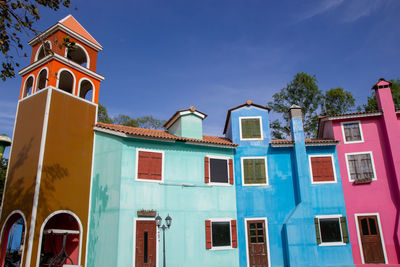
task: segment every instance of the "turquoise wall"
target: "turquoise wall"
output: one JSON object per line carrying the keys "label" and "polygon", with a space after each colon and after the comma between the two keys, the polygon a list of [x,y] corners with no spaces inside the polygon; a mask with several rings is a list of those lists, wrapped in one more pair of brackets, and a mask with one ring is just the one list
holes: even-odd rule
{"label": "turquoise wall", "polygon": [[202,139],[203,132],[202,127],[202,118],[198,117],[198,116],[191,113],[192,114],[187,114],[182,116],[178,119],[175,122],[168,130],[170,133],[181,137],[193,138],[198,139]]}
{"label": "turquoise wall", "polygon": [[[233,149],[196,145],[188,145],[181,143],[150,141],[135,139],[124,139],[101,133],[95,132],[96,143],[93,178],[91,223],[89,249],[97,257],[89,262],[88,266],[104,267],[115,266],[133,266],[134,221],[137,216],[137,211],[143,209],[154,209],[164,218],[169,214],[173,219],[171,228],[166,232],[166,259],[168,266],[238,266],[238,248],[223,250],[205,250],[205,219],[224,218],[236,219],[236,199],[234,186],[210,186],[204,183],[204,159],[205,155],[226,156],[233,158]],[[164,151],[164,183],[135,181],[136,148],[160,150]],[[107,197],[102,196],[101,190],[109,187],[120,186],[114,191],[110,191]],[[162,266],[162,239],[159,245],[159,266]],[[103,235],[114,235],[111,244]],[[104,155],[103,151],[107,150],[114,151],[114,155]],[[110,266],[110,260],[102,260],[109,256],[116,260]],[[101,206],[101,212],[97,213],[96,207]],[[98,251],[104,251],[105,254],[99,254]],[[110,199],[117,199],[116,204]],[[108,201],[102,201],[105,197]]]}

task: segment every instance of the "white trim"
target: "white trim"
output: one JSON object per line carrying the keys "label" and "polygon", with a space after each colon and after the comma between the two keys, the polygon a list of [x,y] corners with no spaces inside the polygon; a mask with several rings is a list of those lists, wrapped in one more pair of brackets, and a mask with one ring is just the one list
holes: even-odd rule
{"label": "white trim", "polygon": [[100,75],[93,71],[74,62],[56,53],[49,55],[34,63],[30,65],[19,71],[19,74],[22,76],[28,73],[36,68],[41,65],[44,64],[53,59],[58,61],[87,75],[100,81],[102,81],[105,79],[104,76]]}
{"label": "white trim", "polygon": [[37,256],[36,267],[39,267],[40,258],[42,243],[42,239],[44,228],[49,220],[53,217],[59,214],[65,213],[70,215],[75,218],[75,219],[78,223],[79,227],[79,245],[78,260],[78,264],[76,265],[81,265],[82,243],[83,228],[81,222],[79,218],[76,214],[71,211],[67,210],[57,210],[49,215],[44,221],[41,226],[40,231]]}
{"label": "white trim", "polygon": [[39,156],[39,160],[38,165],[36,179],[34,196],[32,208],[31,220],[29,229],[29,233],[28,248],[26,256],[26,267],[30,267],[31,263],[32,249],[35,230],[37,211],[39,197],[42,172],[43,163],[45,147],[47,132],[49,113],[51,101],[52,91],[48,90],[45,110],[44,117],[42,134],[41,141]]}
{"label": "white trim", "polygon": [[[81,83],[86,80],[87,81],[92,85],[92,97],[91,101],[94,102],[95,92],[95,87],[92,81],[89,79],[85,77],[83,78],[81,78],[78,83],[77,92],[78,92],[77,95],[80,99],[81,98],[83,97],[80,97]],[[83,99],[85,99],[84,97]]]}
{"label": "white trim", "polygon": [[[20,265],[18,266],[23,266],[24,255],[26,242],[27,224],[25,215],[23,213],[21,210],[14,210],[9,214],[5,220],[1,229],[0,241],[1,240],[3,239],[4,228],[8,222],[8,221],[12,215],[17,214],[18,214],[23,218],[24,224],[24,232],[23,243],[23,247],[21,253],[21,258]],[[8,244],[8,239],[7,241],[7,246]],[[11,226],[12,228],[12,225]]]}
{"label": "white trim", "polygon": [[[52,50],[52,45],[51,41],[47,40],[45,40],[40,46],[36,52],[36,53],[35,57],[34,62],[38,61],[38,58],[40,50],[46,42],[49,43],[50,47],[50,50]],[[45,55],[43,58],[44,58],[47,56]]]}
{"label": "white trim", "polygon": [[[235,219],[229,218],[208,218],[210,219],[205,219],[209,221],[210,221],[211,243],[211,248],[208,250],[227,250],[234,249],[232,246],[232,228],[231,221]],[[228,222],[230,231],[229,230],[230,238],[230,246],[218,246],[214,247],[213,245],[212,238],[212,223],[215,222]],[[238,228],[237,225],[237,220],[236,223],[236,228]],[[237,229],[236,230],[237,232]]]}
{"label": "white trim", "polygon": [[359,226],[358,223],[358,217],[365,216],[376,216],[377,218],[378,226],[380,234],[382,247],[384,256],[385,264],[389,264],[388,263],[386,251],[383,233],[382,228],[380,221],[380,217],[379,213],[356,213],[354,214],[355,218],[355,221],[357,233],[358,240],[362,264],[365,264],[361,239]]}
{"label": "white trim", "polygon": [[43,88],[41,88],[41,90],[45,89],[47,86],[49,74],[49,69],[47,67],[43,67],[43,68],[39,70],[36,81],[36,86],[34,88],[34,92],[35,94],[38,90],[39,82],[40,75],[43,70],[46,70],[47,74],[46,73],[46,78],[45,87]]}
{"label": "white trim", "polygon": [[[86,61],[86,65],[85,67],[89,69],[90,65],[90,58],[88,53],[84,47],[78,43],[75,43],[75,45],[82,49],[84,52],[86,56],[87,62]],[[68,48],[66,48],[65,51],[65,57],[68,58],[67,56],[68,52]],[[69,60],[71,60],[70,58]]]}
{"label": "white trim", "polygon": [[[341,127],[343,139],[344,144],[351,144],[358,143],[362,143],[364,142],[362,129],[361,124],[362,123],[358,120],[359,121],[349,121],[341,122]],[[359,130],[360,134],[361,140],[351,141],[347,141],[346,138],[344,127],[345,124],[356,124],[354,123],[358,123]]]}
{"label": "white trim", "polygon": [[[164,151],[158,150],[148,149],[136,148],[135,170],[135,181],[153,182],[156,183],[164,183],[164,168],[165,164],[164,163],[165,159],[165,155]],[[138,178],[138,170],[139,152],[141,151],[148,152],[161,153],[162,155],[161,177],[161,180],[153,180]]]}
{"label": "white trim", "polygon": [[[243,141],[264,140],[263,139],[263,135],[262,120],[262,116],[251,116],[247,117],[239,117],[239,124],[240,140]],[[243,138],[242,135],[242,128],[241,123],[243,119],[259,119],[260,129],[260,138]]]}
{"label": "white trim", "polygon": [[[23,87],[22,98],[24,98],[28,96],[33,95],[35,87],[35,76],[34,74],[30,74],[27,78],[26,76],[25,82],[24,80]],[[29,90],[25,96],[26,87],[26,84],[28,80],[31,76],[33,78],[32,87],[31,93],[29,95]]]}
{"label": "white trim", "polygon": [[373,156],[372,151],[366,151],[364,152],[359,152],[345,153],[346,165],[348,178],[349,182],[353,182],[356,180],[352,180],[351,177],[349,165],[348,160],[348,156],[351,155],[355,155],[370,154],[372,169],[373,169],[374,177],[372,180],[375,181],[377,180],[377,177],[375,167],[374,160]]}
{"label": "white trim", "polygon": [[[91,219],[90,221],[91,215],[92,193],[93,182],[94,170],[94,159],[95,155],[96,139],[95,133],[93,133],[93,139],[92,156],[91,167],[90,165],[91,171],[90,181],[89,196],[88,215],[87,230],[86,237],[86,241],[85,260],[85,266],[87,266],[88,260],[89,237],[90,225]],[[96,122],[97,120],[97,110],[98,106],[96,104]]]}
{"label": "white trim", "polygon": [[66,71],[70,73],[72,75],[73,79],[73,85],[72,92],[69,94],[76,95],[76,78],[72,70],[66,68],[62,68],[58,70],[57,75],[57,81],[56,88],[60,90],[64,91],[63,89],[59,88],[60,78],[62,72]]}
{"label": "white trim", "polygon": [[[214,185],[219,186],[232,186],[236,183],[230,184],[230,180],[229,178],[230,174],[229,165],[229,160],[232,160],[232,166],[233,164],[233,159],[227,156],[221,156],[207,155],[204,157],[208,157],[209,159],[209,165],[208,172],[209,170],[208,178],[209,176],[209,181],[208,185],[210,186]],[[227,181],[226,183],[218,182],[212,182],[211,179],[211,159],[219,159],[226,160],[227,166]],[[234,172],[233,170],[232,176],[233,174],[233,182],[234,180]],[[234,170],[234,168],[232,169]]]}
{"label": "white trim", "polygon": [[[319,246],[343,246],[347,244],[343,242],[343,235],[342,231],[340,218],[344,216],[339,214],[338,214],[336,215],[318,215],[314,217],[318,219],[318,224],[320,236],[320,239],[321,243],[317,245]],[[320,223],[320,219],[337,219],[338,221],[340,232],[341,242],[324,242],[322,241],[322,237]]]}
{"label": "white trim", "polygon": [[[241,170],[242,182],[242,186],[269,186],[268,169],[267,163],[268,165],[267,157],[265,156],[250,156],[248,157],[241,157]],[[264,159],[265,165],[266,183],[264,184],[245,184],[244,175],[244,159]]]}
{"label": "white trim", "polygon": [[196,110],[193,111],[189,109],[190,110],[179,111],[181,112],[176,113],[174,117],[173,118],[169,120],[168,124],[165,124],[165,129],[169,129],[175,122],[178,119],[184,115],[193,114],[199,117],[200,117],[203,121],[206,116],[207,115],[203,114]]}
{"label": "white trim", "polygon": [[321,121],[322,122],[332,120],[350,119],[356,119],[360,118],[367,117],[379,116],[383,114],[383,113],[379,111],[377,112],[365,113],[357,114],[359,113],[353,114],[346,114],[334,116],[322,118]]}
{"label": "white trim", "polygon": [[[310,176],[311,180],[311,184],[328,184],[337,183],[337,176],[334,161],[334,155],[332,154],[314,154],[308,156],[309,162]],[[333,181],[329,181],[315,182],[313,179],[312,167],[311,158],[313,158],[314,157],[330,157],[331,159],[332,167],[333,169],[334,179]]]}
{"label": "white trim", "polygon": [[248,234],[247,221],[263,220],[264,221],[265,229],[265,242],[267,246],[267,252],[268,266],[271,266],[270,255],[269,235],[268,232],[268,222],[267,217],[260,217],[258,218],[244,218],[245,230],[246,257],[247,267],[250,267],[249,255],[248,244]]}
{"label": "white trim", "polygon": [[[155,221],[155,218],[152,219],[151,217],[144,218],[134,217],[133,234],[133,249],[132,247],[133,252],[132,267],[135,267],[136,255],[136,222],[139,221]],[[160,239],[159,232],[159,228],[156,226],[156,267],[159,266],[159,245]],[[165,241],[166,240],[162,241],[165,242]]]}

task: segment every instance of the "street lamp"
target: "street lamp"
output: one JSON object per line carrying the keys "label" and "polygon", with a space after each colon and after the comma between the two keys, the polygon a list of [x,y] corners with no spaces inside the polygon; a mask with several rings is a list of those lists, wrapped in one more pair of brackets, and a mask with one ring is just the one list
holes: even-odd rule
{"label": "street lamp", "polygon": [[158,214],[156,218],[155,217],[157,227],[162,229],[163,233],[163,267],[166,267],[166,263],[165,248],[165,230],[170,228],[172,222],[172,218],[168,214],[166,218],[165,217],[166,226],[163,224],[161,227],[162,221],[162,219]]}

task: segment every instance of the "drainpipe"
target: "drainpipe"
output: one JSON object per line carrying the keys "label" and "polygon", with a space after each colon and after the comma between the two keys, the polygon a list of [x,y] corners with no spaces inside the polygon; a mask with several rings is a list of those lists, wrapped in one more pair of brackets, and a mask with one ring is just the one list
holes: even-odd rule
{"label": "drainpipe", "polygon": [[0,159],[2,159],[6,146],[7,147],[11,145],[11,139],[4,134],[3,134],[1,135],[0,136]]}

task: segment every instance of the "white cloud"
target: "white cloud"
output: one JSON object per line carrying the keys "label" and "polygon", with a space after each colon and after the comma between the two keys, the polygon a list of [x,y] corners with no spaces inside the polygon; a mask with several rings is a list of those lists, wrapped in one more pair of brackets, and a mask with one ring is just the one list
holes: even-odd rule
{"label": "white cloud", "polygon": [[304,12],[299,12],[298,20],[297,22],[303,21],[324,13],[337,7],[341,5],[344,1],[345,0],[319,0],[321,1],[316,1],[317,4],[313,5],[313,8],[311,8]]}

